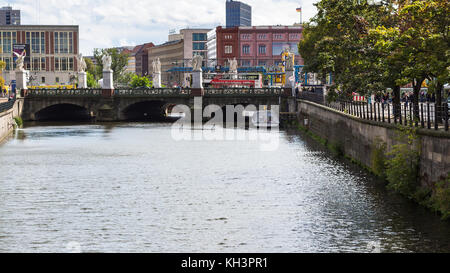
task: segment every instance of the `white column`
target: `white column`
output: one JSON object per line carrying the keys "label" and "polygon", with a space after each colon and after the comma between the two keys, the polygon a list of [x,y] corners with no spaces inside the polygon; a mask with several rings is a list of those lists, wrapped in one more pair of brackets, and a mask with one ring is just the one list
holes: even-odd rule
{"label": "white column", "polygon": [[87,88],[87,73],[85,72],[78,72],[78,88]]}
{"label": "white column", "polygon": [[[23,70],[24,71],[16,71],[16,90],[19,91],[23,89],[24,90],[28,89],[27,88],[27,71]],[[21,92],[17,92],[15,93],[19,93]]]}
{"label": "white column", "polygon": [[153,73],[153,87],[156,88],[161,88],[162,84],[161,86],[161,73]]}
{"label": "white column", "polygon": [[192,87],[190,88],[201,89],[203,88],[203,82],[202,71],[193,71],[192,74]]}
{"label": "white column", "polygon": [[103,74],[103,84],[102,88],[104,89],[108,89],[110,90],[114,89],[113,80],[113,72],[112,70],[106,71],[104,69]]}

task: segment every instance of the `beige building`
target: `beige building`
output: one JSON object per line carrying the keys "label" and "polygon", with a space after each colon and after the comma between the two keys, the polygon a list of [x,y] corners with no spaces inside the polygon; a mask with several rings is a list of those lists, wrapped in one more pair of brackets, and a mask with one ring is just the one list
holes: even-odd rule
{"label": "beige building", "polygon": [[0,28],[0,46],[2,50],[0,54],[0,58],[6,62],[6,68],[2,75],[5,79],[5,84],[9,85],[12,80],[15,80],[15,64],[13,54],[14,45],[29,45],[30,51],[26,53],[29,58],[29,62],[25,62],[25,69],[30,71],[28,85],[44,85],[67,84],[74,83],[74,79],[76,79],[77,63],[76,57],[79,52],[79,26],[51,25],[2,25]]}
{"label": "beige building", "polygon": [[190,73],[186,73],[185,70],[191,67],[191,61],[194,55],[202,55],[204,60],[204,66],[206,66],[208,56],[207,43],[207,34],[211,29],[183,29],[177,34],[170,34],[166,43],[148,49],[148,70],[150,75],[153,71],[152,63],[155,59],[159,58],[161,62],[162,82],[164,85],[171,86],[183,86],[189,77]]}
{"label": "beige building", "polygon": [[170,86],[183,81],[182,75],[175,75],[172,73],[166,72],[174,67],[179,65],[182,66],[184,59],[184,44],[183,40],[175,40],[148,49],[148,61],[149,67],[148,69],[149,73],[153,73],[153,66],[152,68],[153,61],[159,58],[161,63],[161,80],[163,85]]}

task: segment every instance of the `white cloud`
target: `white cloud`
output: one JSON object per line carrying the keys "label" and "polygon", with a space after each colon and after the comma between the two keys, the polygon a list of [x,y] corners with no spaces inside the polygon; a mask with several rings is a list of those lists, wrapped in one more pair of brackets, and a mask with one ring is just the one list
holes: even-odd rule
{"label": "white cloud", "polygon": [[[188,27],[198,27],[211,28],[225,24],[225,0],[198,0],[192,1],[170,0],[163,1],[157,0],[11,0],[7,2],[0,2],[4,6],[9,4],[13,7],[21,10],[22,24],[47,24],[80,25],[80,49],[84,55],[91,55],[93,48],[97,48],[139,44],[147,42],[158,44],[165,42],[170,29],[180,29]],[[295,10],[300,4],[298,0],[242,0],[252,6],[253,25],[291,25],[299,20],[299,15]],[[312,4],[318,0],[303,0],[303,21],[307,20],[314,15],[315,9]]]}

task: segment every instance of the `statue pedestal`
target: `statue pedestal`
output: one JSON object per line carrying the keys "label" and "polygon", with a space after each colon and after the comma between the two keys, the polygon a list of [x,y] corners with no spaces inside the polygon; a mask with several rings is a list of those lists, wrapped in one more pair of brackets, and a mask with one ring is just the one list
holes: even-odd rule
{"label": "statue pedestal", "polygon": [[21,90],[27,90],[27,71],[23,70],[24,71],[17,71],[15,72],[16,80],[16,93],[20,93]]}
{"label": "statue pedestal", "polygon": [[192,74],[192,84],[191,88],[194,89],[203,89],[203,82],[202,71],[193,71]]}
{"label": "statue pedestal", "polygon": [[78,75],[78,88],[87,88],[87,73],[85,72],[79,72]]}
{"label": "statue pedestal", "polygon": [[289,71],[285,71],[285,87],[287,88],[291,88],[295,87],[295,71],[293,70],[287,70]]}
{"label": "statue pedestal", "polygon": [[103,71],[103,84],[102,89],[114,89],[113,82],[113,71],[111,70],[107,71]]}
{"label": "statue pedestal", "polygon": [[161,86],[161,73],[153,73],[152,77],[153,79],[153,87],[156,88],[161,88],[162,84]]}

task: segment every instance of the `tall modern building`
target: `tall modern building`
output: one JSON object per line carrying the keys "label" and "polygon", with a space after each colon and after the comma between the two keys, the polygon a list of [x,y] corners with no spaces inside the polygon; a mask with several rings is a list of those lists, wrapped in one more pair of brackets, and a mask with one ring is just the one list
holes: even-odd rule
{"label": "tall modern building", "polygon": [[21,24],[20,19],[20,10],[13,10],[12,7],[3,7],[1,8],[0,9],[0,25],[19,25]]}
{"label": "tall modern building", "polygon": [[252,24],[252,13],[251,6],[248,5],[239,1],[227,0],[226,3],[226,26],[227,28],[232,27],[247,26],[251,26]]}

